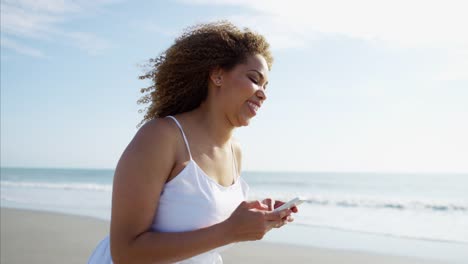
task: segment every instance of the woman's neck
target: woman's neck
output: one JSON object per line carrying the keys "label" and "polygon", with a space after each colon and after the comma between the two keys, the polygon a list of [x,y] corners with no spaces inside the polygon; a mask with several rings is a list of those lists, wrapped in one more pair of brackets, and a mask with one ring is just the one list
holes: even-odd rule
{"label": "woman's neck", "polygon": [[185,114],[190,120],[190,126],[197,130],[202,134],[206,141],[204,142],[210,143],[218,147],[223,148],[230,144],[230,141],[235,128],[223,113],[219,111],[214,111],[214,108],[209,106],[208,104],[203,104],[197,108]]}

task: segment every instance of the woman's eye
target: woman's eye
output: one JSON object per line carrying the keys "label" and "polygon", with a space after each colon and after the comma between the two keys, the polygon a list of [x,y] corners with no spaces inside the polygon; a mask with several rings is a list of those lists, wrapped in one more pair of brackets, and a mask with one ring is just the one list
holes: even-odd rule
{"label": "woman's eye", "polygon": [[259,82],[254,79],[249,77],[249,78],[253,83],[258,84],[258,83]]}

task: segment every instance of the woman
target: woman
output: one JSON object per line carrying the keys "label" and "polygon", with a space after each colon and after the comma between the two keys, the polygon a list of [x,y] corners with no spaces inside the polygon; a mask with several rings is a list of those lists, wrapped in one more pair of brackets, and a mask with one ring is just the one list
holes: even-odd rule
{"label": "woman", "polygon": [[152,61],[154,67],[140,79],[152,79],[152,85],[141,92],[146,93],[138,102],[150,103],[140,129],[127,147],[118,163],[114,176],[110,235],[100,243],[91,257],[89,263],[150,263],[222,263],[218,248],[235,242],[260,239],[270,230],[293,220],[289,209],[273,212],[282,202],[266,199],[262,201],[245,202],[248,186],[240,176],[241,166],[241,149],[231,138],[235,128],[248,125],[266,99],[265,91],[272,62],[269,46],[263,37],[246,29],[242,31],[226,21],[190,27],[175,43],[158,58]]}

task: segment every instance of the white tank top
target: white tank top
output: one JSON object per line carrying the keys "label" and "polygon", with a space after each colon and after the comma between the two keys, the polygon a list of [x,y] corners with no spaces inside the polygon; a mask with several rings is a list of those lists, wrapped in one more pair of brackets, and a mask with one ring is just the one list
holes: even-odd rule
{"label": "white tank top", "polygon": [[[247,199],[248,186],[244,180],[238,175],[235,157],[233,151],[233,174],[235,180],[233,184],[227,187],[221,185],[203,171],[192,158],[189,145],[183,129],[177,119],[171,116],[167,116],[176,123],[180,130],[189,154],[190,160],[184,169],[174,178],[165,185],[160,196],[159,205],[152,226],[152,230],[160,232],[180,232],[194,230],[214,225],[227,219],[242,201]],[[204,255],[203,261],[195,262],[187,260],[179,263],[223,263],[218,260],[215,262],[209,262],[207,258],[211,254],[214,259],[220,259],[219,253],[211,251]]]}
{"label": "white tank top", "polygon": [[159,204],[154,221],[152,226],[153,230],[161,232],[178,232],[198,229],[213,225],[226,219],[246,197],[248,187],[244,180],[238,176],[235,159],[233,154],[233,171],[235,182],[230,186],[226,187],[221,185],[207,175],[197,164],[192,158],[188,141],[180,124],[173,116],[167,116],[175,121],[181,132],[183,137],[190,157],[190,161],[182,171],[174,178],[165,185],[160,196]]}
{"label": "white tank top", "polygon": [[[188,142],[182,127],[175,117],[167,116],[173,120],[179,128],[182,135],[190,157],[190,161],[182,171],[174,178],[164,185],[159,201],[156,213],[151,227],[153,231],[160,232],[181,232],[195,230],[214,225],[227,219],[242,201],[246,200],[249,187],[245,181],[238,175],[235,157],[233,151],[233,173],[235,181],[231,186],[226,187],[221,185],[207,175],[197,164],[192,158]],[[183,264],[216,264],[223,263],[219,252],[223,248],[218,248],[194,257],[176,263]],[[109,263],[110,259],[109,241],[108,237],[100,243],[91,257],[89,263]]]}

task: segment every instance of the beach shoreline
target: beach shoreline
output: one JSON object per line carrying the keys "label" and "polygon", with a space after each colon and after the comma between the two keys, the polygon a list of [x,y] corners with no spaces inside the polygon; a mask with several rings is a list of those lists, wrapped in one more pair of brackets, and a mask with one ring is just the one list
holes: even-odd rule
{"label": "beach shoreline", "polygon": [[[7,264],[14,263],[86,263],[96,245],[108,234],[109,222],[89,217],[39,211],[8,208],[1,207],[1,263]],[[314,247],[258,241],[238,243],[223,252],[224,263],[244,263],[248,264],[261,263],[355,263],[413,264],[422,263],[451,263],[418,258],[369,253],[365,252],[356,252],[347,250],[325,249]]]}

